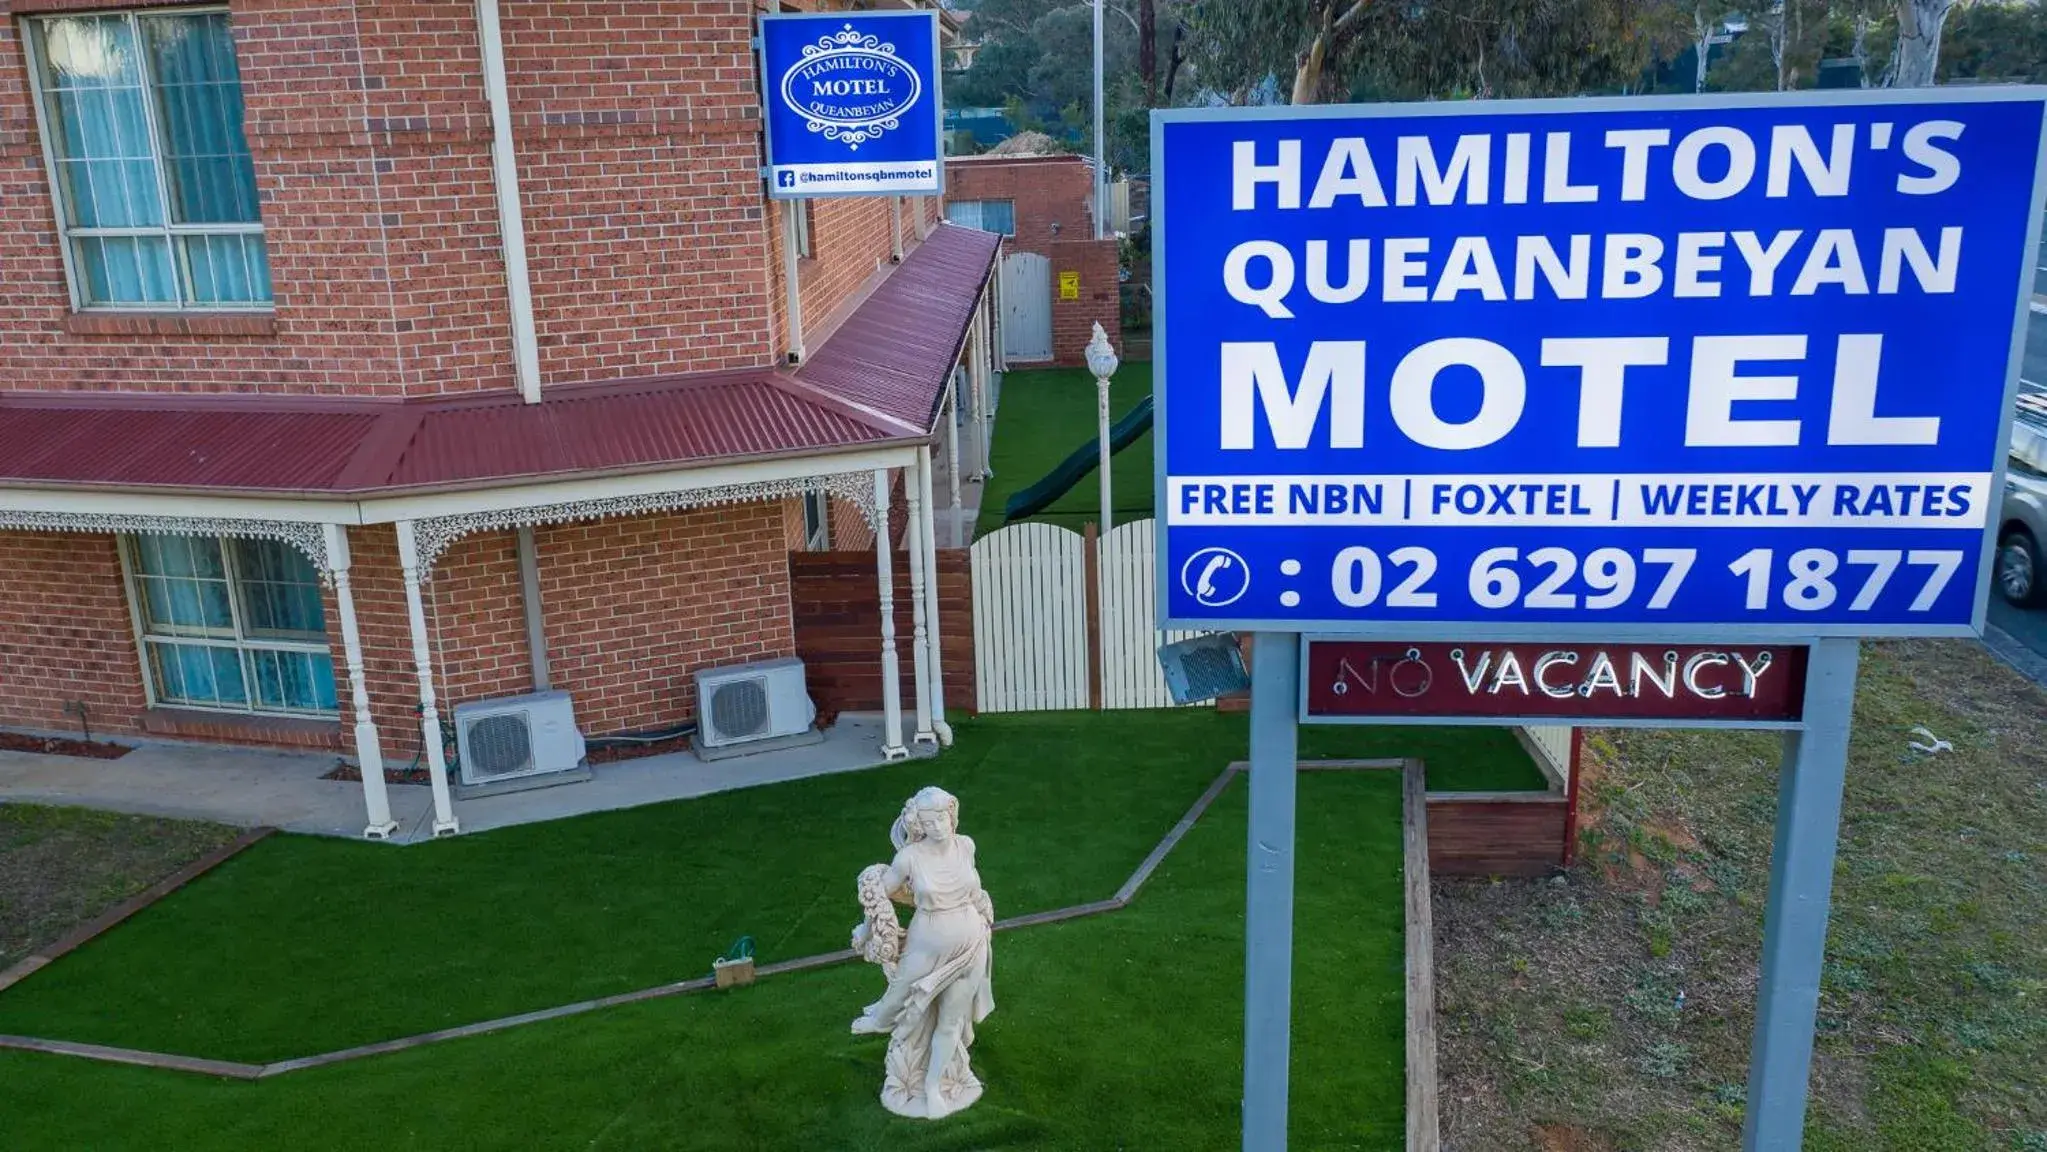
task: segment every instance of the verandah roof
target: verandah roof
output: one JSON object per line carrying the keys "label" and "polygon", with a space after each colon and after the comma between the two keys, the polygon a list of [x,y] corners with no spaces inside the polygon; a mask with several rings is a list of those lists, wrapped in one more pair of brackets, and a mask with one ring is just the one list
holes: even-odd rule
{"label": "verandah roof", "polygon": [[847,317],[807,363],[792,375],[768,368],[549,388],[538,405],[505,391],[393,401],[235,395],[36,392],[0,393],[0,486],[215,492],[333,497],[471,487],[577,475],[604,475],[826,452],[927,438],[999,245],[998,236],[942,224]]}

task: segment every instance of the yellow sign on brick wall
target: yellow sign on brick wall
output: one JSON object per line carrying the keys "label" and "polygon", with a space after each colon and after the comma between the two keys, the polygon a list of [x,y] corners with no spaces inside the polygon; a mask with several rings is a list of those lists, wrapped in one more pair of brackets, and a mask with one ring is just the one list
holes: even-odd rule
{"label": "yellow sign on brick wall", "polygon": [[1059,298],[1063,300],[1078,300],[1080,296],[1080,273],[1076,271],[1061,271],[1059,275]]}

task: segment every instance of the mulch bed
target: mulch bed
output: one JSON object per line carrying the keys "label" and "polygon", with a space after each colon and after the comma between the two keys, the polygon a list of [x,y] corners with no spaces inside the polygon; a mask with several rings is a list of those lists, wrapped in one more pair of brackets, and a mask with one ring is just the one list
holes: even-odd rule
{"label": "mulch bed", "polygon": [[673,752],[690,750],[690,737],[686,735],[652,743],[589,748],[586,757],[587,763],[594,765],[622,761]]}
{"label": "mulch bed", "polygon": [[0,750],[111,760],[119,758],[133,750],[132,746],[100,741],[93,741],[56,737],[39,737],[0,731]]}
{"label": "mulch bed", "polygon": [[[430,783],[430,774],[423,765],[415,768],[385,768],[384,775],[387,784],[400,785],[426,785]],[[360,782],[362,778],[360,770],[356,765],[341,763],[320,778],[327,780]]]}

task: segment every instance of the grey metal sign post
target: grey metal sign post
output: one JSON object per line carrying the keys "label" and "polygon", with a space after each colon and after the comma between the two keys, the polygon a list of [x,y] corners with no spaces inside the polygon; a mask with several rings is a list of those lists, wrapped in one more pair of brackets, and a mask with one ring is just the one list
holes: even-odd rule
{"label": "grey metal sign post", "polygon": [[1286,1147],[1290,1028],[1300,635],[1265,631],[1254,635],[1249,749],[1250,801],[1247,870],[1243,1150],[1247,1152],[1270,1152]]}
{"label": "grey metal sign post", "polygon": [[1786,734],[1778,790],[1778,805],[1742,1144],[1745,1152],[1797,1150],[1801,1143],[1846,768],[1859,652],[1858,641],[1832,638],[1812,645],[1808,662],[1804,728]]}

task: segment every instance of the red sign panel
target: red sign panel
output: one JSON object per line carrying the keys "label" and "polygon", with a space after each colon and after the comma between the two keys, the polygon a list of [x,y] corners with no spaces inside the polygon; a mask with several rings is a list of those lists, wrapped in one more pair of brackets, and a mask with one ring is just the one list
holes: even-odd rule
{"label": "red sign panel", "polygon": [[1409,718],[1524,718],[1589,723],[1604,721],[1718,722],[1732,725],[1797,721],[1802,713],[1807,651],[1802,647],[1623,644],[1307,642],[1305,719],[1390,717]]}

